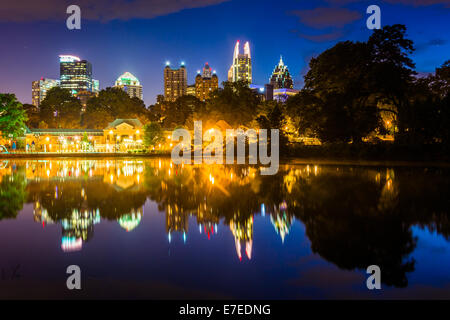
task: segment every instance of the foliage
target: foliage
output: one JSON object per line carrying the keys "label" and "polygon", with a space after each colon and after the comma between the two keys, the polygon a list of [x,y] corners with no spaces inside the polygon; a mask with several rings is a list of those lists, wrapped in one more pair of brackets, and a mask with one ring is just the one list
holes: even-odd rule
{"label": "foliage", "polygon": [[144,145],[147,147],[155,146],[156,145],[164,140],[163,132],[160,125],[155,122],[151,122],[144,126]]}
{"label": "foliage", "polygon": [[82,107],[80,100],[73,96],[69,90],[58,87],[54,87],[48,91],[46,97],[42,102],[40,106],[40,120],[45,122],[49,128],[67,128],[71,129],[75,128],[79,128],[81,112]]}
{"label": "foliage", "polygon": [[94,129],[103,129],[111,122],[116,119],[129,119],[136,118],[140,120],[141,122],[146,123],[148,118],[148,112],[142,100],[135,98],[131,98],[125,91],[118,88],[107,88],[100,91],[98,97],[94,97],[88,100],[87,103],[86,111],[83,115],[82,124],[85,128]]}
{"label": "foliage", "polygon": [[27,197],[26,190],[26,181],[24,175],[18,174],[11,175],[6,175],[1,177],[0,188],[0,220],[5,219],[15,218],[20,210],[22,209]]}
{"label": "foliage", "polygon": [[0,132],[3,137],[9,137],[16,138],[23,135],[25,130],[27,118],[26,112],[23,108],[23,106],[16,98],[15,94],[0,94]]}

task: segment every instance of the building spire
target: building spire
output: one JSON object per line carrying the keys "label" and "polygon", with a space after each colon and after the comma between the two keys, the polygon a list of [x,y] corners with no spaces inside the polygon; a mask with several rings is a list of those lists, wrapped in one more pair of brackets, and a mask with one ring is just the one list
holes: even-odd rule
{"label": "building spire", "polygon": [[234,60],[238,58],[239,52],[239,39],[236,43],[233,56],[233,62],[234,64]]}
{"label": "building spire", "polygon": [[248,56],[248,58],[251,58],[249,43],[248,40],[245,44],[244,49],[244,54]]}
{"label": "building spire", "polygon": [[284,63],[282,59],[282,55],[280,55],[280,59],[279,64],[280,66],[284,66]]}

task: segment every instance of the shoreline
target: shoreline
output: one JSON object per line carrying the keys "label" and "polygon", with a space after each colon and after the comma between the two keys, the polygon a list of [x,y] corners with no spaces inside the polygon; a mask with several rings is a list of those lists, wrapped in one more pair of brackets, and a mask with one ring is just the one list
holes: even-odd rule
{"label": "shoreline", "polygon": [[[325,155],[321,157],[304,157],[296,156],[280,157],[280,165],[335,165],[358,166],[371,166],[394,167],[450,167],[450,162],[442,160],[429,160],[417,159],[405,160],[383,159],[368,159],[342,158]],[[139,158],[143,159],[148,158],[171,158],[171,153],[156,154],[152,154],[104,153],[69,153],[65,154],[55,153],[36,153],[32,154],[20,153],[11,153],[7,154],[0,154],[0,160],[28,160],[78,158],[87,159],[99,159],[122,158]]]}

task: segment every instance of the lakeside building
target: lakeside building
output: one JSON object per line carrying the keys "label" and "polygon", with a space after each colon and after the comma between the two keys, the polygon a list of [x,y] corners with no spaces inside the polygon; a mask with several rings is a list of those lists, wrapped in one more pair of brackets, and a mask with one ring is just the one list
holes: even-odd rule
{"label": "lakeside building", "polygon": [[63,88],[69,89],[74,96],[80,91],[88,91],[92,92],[93,90],[92,67],[91,63],[86,60],[82,60],[78,57],[70,55],[59,55],[60,67],[60,87]]}
{"label": "lakeside building", "polygon": [[172,69],[170,66],[170,62],[167,62],[164,71],[164,96],[166,101],[174,102],[180,97],[187,94],[187,71],[183,61],[179,69]]}
{"label": "lakeside building", "polygon": [[[125,152],[143,147],[143,124],[137,119],[116,119],[105,128],[100,130],[94,129],[28,129],[25,136],[25,143],[29,146],[31,151],[40,152],[79,152],[83,151],[92,152]],[[86,134],[88,141],[83,141]]]}
{"label": "lakeside building", "polygon": [[40,80],[34,81],[32,83],[32,104],[37,107],[39,107],[41,103],[45,98],[47,94],[47,93],[51,88],[56,87],[60,85],[60,80],[51,79],[45,78],[41,78]]}
{"label": "lakeside building", "polygon": [[239,47],[241,42],[237,41],[235,47],[233,57],[233,61],[231,66],[228,72],[228,81],[233,82],[240,81],[244,81],[251,85],[252,82],[252,65],[250,49],[249,42],[246,42],[244,46],[244,53],[241,55]]}
{"label": "lakeside building", "polygon": [[198,99],[202,101],[206,101],[209,97],[211,93],[219,88],[219,81],[215,71],[214,72],[206,61],[202,74],[199,71],[195,79],[195,95]]}
{"label": "lakeside building", "polygon": [[270,83],[276,91],[277,88],[278,89],[293,89],[293,81],[287,67],[284,63],[281,56],[280,55],[280,60],[277,66],[275,66],[274,70],[270,78]]}
{"label": "lakeside building", "polygon": [[123,90],[132,98],[139,98],[141,101],[143,98],[142,86],[139,81],[134,75],[129,72],[125,72],[120,76],[117,79],[114,86]]}

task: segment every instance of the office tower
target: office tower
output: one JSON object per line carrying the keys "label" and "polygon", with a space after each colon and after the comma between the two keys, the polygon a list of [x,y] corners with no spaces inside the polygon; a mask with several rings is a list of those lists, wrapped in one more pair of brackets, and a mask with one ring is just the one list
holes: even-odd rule
{"label": "office tower", "polygon": [[143,98],[142,90],[142,86],[137,78],[132,74],[128,72],[126,72],[120,76],[119,77],[116,81],[115,83],[115,87],[119,88],[127,92],[130,97],[132,98],[136,97],[142,100]]}
{"label": "office tower", "polygon": [[97,94],[100,91],[99,86],[99,80],[97,80],[93,79],[92,81],[93,85],[92,92]]}
{"label": "office tower", "polygon": [[187,88],[186,95],[196,96],[196,88],[195,84],[193,85],[188,85]]}
{"label": "office tower", "polygon": [[244,54],[240,54],[239,46],[241,42],[237,41],[234,51],[233,57],[233,61],[232,65],[229,70],[228,75],[228,81],[234,82],[242,80],[250,84],[252,83],[252,75],[251,56],[250,51],[249,42],[246,42],[244,46]]}
{"label": "office tower", "polygon": [[219,87],[219,83],[218,78],[215,71],[212,70],[208,63],[206,63],[201,74],[199,72],[195,79],[195,95],[199,100],[204,101],[208,99],[211,93]]}
{"label": "office tower", "polygon": [[32,83],[32,104],[37,107],[39,107],[41,103],[45,98],[49,89],[60,85],[60,81],[58,80],[42,78],[40,80],[34,81]]}
{"label": "office tower", "polygon": [[69,89],[74,96],[80,91],[93,91],[92,66],[90,62],[86,61],[74,56],[68,55],[60,55],[60,84],[61,88]]}
{"label": "office tower", "polygon": [[166,101],[174,101],[178,98],[186,94],[187,92],[187,72],[183,62],[179,69],[172,69],[168,61],[164,70],[164,95]]}
{"label": "office tower", "polygon": [[284,63],[281,56],[280,55],[280,60],[278,64],[275,68],[270,79],[270,84],[273,85],[274,89],[293,89],[293,81],[287,67]]}

